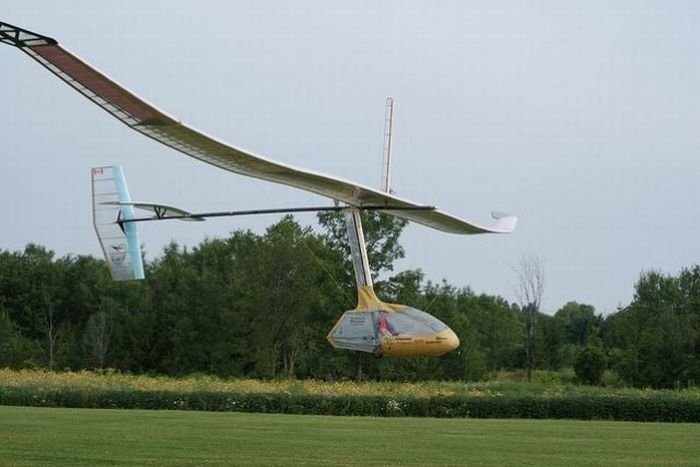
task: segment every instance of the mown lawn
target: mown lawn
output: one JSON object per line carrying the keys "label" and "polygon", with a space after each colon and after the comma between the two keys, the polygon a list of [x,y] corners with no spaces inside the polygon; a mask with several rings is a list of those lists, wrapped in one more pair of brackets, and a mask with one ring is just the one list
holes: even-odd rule
{"label": "mown lawn", "polygon": [[259,414],[172,411],[108,410],[0,407],[0,465],[334,465],[448,465],[555,466],[600,465],[698,465],[700,457],[700,425],[584,421],[440,419],[300,416]]}

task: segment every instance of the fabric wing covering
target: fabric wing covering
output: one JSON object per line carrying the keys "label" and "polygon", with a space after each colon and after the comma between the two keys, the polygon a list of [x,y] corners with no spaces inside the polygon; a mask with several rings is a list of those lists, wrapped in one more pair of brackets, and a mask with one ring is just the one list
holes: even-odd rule
{"label": "fabric wing covering", "polygon": [[493,216],[498,220],[494,226],[488,227],[477,225],[438,210],[409,210],[419,205],[384,192],[323,174],[296,168],[255,155],[222,142],[188,126],[150,104],[60,46],[54,39],[14,26],[0,22],[0,42],[17,47],[87,98],[132,129],[180,152],[228,171],[305,190],[358,207],[367,206],[386,206],[390,209],[385,212],[443,231],[458,234],[508,233],[514,230],[517,220],[514,216]]}
{"label": "fabric wing covering", "polygon": [[134,218],[134,209],[130,202],[130,198],[127,185],[121,167],[117,166],[92,168],[92,188],[93,224],[97,235],[112,278],[117,281],[126,280],[144,279],[144,271],[140,247],[140,242],[135,224],[127,221]]}

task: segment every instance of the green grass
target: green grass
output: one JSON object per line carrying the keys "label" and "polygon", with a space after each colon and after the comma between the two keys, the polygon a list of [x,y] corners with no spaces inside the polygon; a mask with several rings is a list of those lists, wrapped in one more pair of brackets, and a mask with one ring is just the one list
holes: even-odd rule
{"label": "green grass", "polygon": [[107,410],[0,407],[0,465],[337,465],[498,465],[502,466],[655,465],[698,465],[700,457],[700,425],[576,421],[440,419],[299,416],[285,415],[169,411]]}

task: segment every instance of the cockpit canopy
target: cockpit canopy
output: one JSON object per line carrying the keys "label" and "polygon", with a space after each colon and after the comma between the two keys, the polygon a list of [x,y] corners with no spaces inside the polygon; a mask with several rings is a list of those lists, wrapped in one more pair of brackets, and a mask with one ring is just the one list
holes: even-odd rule
{"label": "cockpit canopy", "polygon": [[334,347],[351,350],[374,352],[380,344],[383,337],[397,336],[410,337],[428,337],[448,329],[446,325],[436,318],[425,312],[409,307],[405,307],[399,311],[389,312],[381,310],[367,311],[347,311],[329,334],[328,339]]}
{"label": "cockpit canopy", "polygon": [[392,313],[380,312],[377,321],[381,317],[385,318],[388,324],[394,328],[395,335],[404,334],[414,336],[428,336],[449,329],[444,323],[431,315],[423,311],[409,307],[406,307],[400,311]]}

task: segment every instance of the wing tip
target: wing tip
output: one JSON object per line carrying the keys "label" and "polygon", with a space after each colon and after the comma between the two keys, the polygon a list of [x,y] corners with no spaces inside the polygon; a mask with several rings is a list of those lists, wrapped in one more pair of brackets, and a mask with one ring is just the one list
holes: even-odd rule
{"label": "wing tip", "polygon": [[0,42],[3,43],[21,48],[26,47],[31,47],[43,45],[54,45],[58,44],[58,41],[52,38],[2,21],[0,21]]}
{"label": "wing tip", "polygon": [[492,212],[491,214],[493,218],[497,221],[492,230],[497,233],[510,233],[514,231],[516,227],[518,221],[518,217],[501,212]]}

